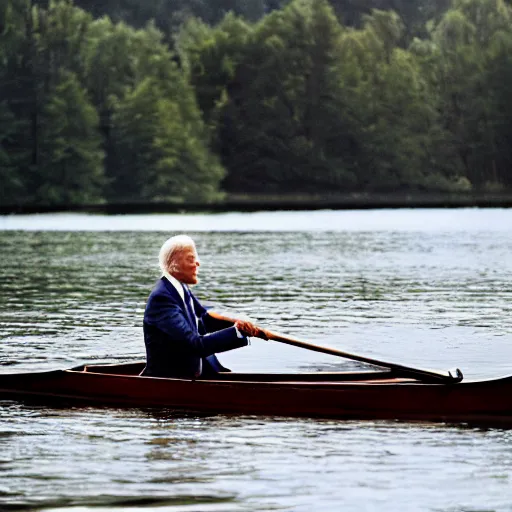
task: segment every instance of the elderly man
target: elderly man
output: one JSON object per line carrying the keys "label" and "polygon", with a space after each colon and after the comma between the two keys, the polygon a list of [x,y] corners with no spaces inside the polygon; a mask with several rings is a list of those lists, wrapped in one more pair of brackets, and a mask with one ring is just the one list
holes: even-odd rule
{"label": "elderly man", "polygon": [[219,315],[211,316],[189,290],[189,285],[197,284],[198,280],[197,274],[200,265],[194,241],[188,236],[180,235],[168,239],[163,245],[159,254],[159,262],[163,275],[150,294],[145,310],[143,326],[147,357],[147,365],[141,375],[156,377],[172,377],[185,378],[210,377],[220,371],[229,371],[220,364],[215,353],[242,347],[248,344],[247,336],[257,336],[262,332],[253,324],[247,321],[228,319]]}

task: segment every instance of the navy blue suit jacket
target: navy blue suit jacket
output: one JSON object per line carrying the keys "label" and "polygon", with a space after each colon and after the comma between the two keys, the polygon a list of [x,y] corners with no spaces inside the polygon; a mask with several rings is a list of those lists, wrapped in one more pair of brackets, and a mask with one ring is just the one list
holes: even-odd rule
{"label": "navy blue suit jacket", "polygon": [[147,358],[147,363],[142,375],[160,377],[194,378],[200,375],[204,377],[216,372],[229,370],[221,366],[214,354],[248,345],[247,337],[239,338],[232,323],[216,320],[209,316],[206,310],[191,293],[195,313],[199,321],[197,326],[187,313],[186,307],[177,289],[163,276],[156,284],[149,297],[145,310],[143,327]]}

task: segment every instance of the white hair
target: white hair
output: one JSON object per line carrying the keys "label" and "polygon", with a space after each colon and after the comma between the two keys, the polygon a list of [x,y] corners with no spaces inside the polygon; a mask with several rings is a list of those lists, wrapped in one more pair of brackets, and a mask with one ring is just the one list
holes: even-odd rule
{"label": "white hair", "polygon": [[191,248],[196,249],[193,239],[186,235],[178,235],[170,238],[162,245],[159,254],[159,265],[162,272],[167,272],[172,273],[177,270],[176,265],[176,256],[186,249]]}

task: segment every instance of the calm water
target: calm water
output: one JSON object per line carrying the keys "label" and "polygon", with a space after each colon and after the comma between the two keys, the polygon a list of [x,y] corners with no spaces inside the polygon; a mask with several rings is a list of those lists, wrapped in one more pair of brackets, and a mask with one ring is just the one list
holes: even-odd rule
{"label": "calm water", "polygon": [[[262,325],[313,342],[399,362],[444,369],[459,366],[467,379],[512,374],[512,210],[404,210],[345,212],[292,212],[247,214],[122,216],[46,215],[0,217],[0,373],[67,368],[81,363],[140,360],[144,353],[141,324],[145,300],[158,275],[156,259],[160,244],[170,235],[185,231],[195,237],[202,263],[196,294],[218,310],[250,317]],[[0,510],[68,508],[78,510],[120,507],[125,511],[143,506],[162,511],[344,510],[500,511],[512,511],[512,430],[395,422],[356,422],[241,416],[201,416],[165,411],[100,408],[52,408],[0,401]],[[219,356],[224,364],[240,371],[295,371],[355,368],[355,363],[256,339],[251,346]]]}

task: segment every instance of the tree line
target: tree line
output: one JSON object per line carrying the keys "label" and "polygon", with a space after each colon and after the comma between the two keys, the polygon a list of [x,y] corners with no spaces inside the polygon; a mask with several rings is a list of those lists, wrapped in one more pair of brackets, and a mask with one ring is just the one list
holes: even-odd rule
{"label": "tree line", "polygon": [[131,0],[71,1],[0,0],[0,204],[35,204],[48,205],[167,201],[214,202],[226,194],[325,194],[356,192],[388,192],[499,191],[512,189],[512,8],[503,0],[380,0],[378,5],[395,9],[375,9],[375,0],[272,0],[201,0],[183,2]]}

